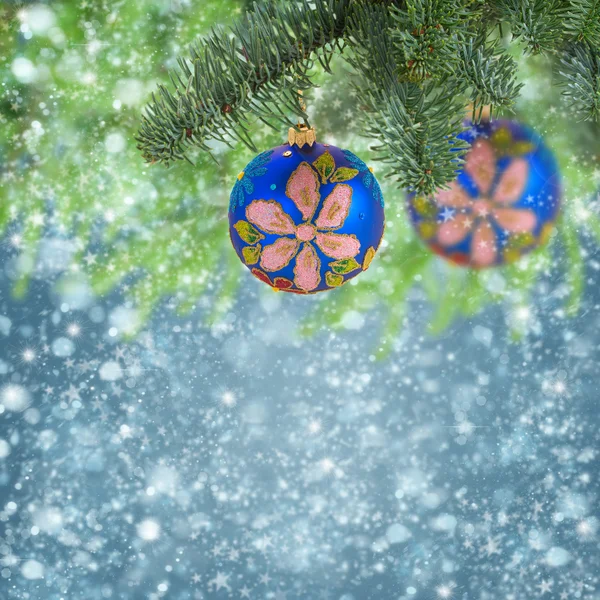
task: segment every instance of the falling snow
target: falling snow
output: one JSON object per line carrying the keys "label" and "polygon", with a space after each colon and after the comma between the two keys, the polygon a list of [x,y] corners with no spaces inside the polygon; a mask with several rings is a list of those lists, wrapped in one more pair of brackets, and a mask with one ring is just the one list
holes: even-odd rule
{"label": "falling snow", "polygon": [[[293,600],[600,600],[600,418],[598,408],[600,309],[597,246],[587,239],[583,252],[586,283],[579,313],[567,317],[564,307],[565,283],[561,274],[545,268],[527,306],[517,297],[508,319],[527,325],[520,340],[509,334],[502,306],[492,304],[475,316],[459,318],[439,336],[430,333],[431,306],[417,289],[409,295],[405,322],[384,359],[377,354],[385,321],[380,306],[328,305],[339,316],[337,329],[323,326],[302,336],[306,315],[324,310],[321,300],[283,296],[245,279],[240,294],[211,319],[212,283],[184,317],[173,310],[172,298],[156,299],[157,310],[144,312],[127,295],[131,281],[96,295],[82,273],[97,266],[107,277],[124,265],[97,244],[86,248],[79,238],[69,239],[60,218],[35,209],[26,218],[37,227],[48,225],[35,257],[23,252],[24,234],[18,224],[6,231],[0,254],[0,600],[202,600],[206,599]],[[8,30],[24,45],[41,40],[51,48],[0,59],[2,101],[13,118],[25,114],[29,88],[57,78],[72,91],[54,91],[31,109],[24,133],[9,141],[18,152],[10,170],[0,163],[0,178],[10,187],[19,171],[39,162],[38,149],[69,112],[66,97],[85,104],[85,122],[94,120],[92,139],[81,154],[81,172],[69,173],[84,198],[79,211],[93,207],[104,226],[118,223],[128,209],[126,235],[139,228],[137,207],[165,202],[182,171],[160,189],[140,160],[138,171],[117,172],[126,150],[139,161],[124,122],[133,121],[155,85],[148,64],[168,59],[138,46],[136,29],[152,18],[175,32],[167,44],[169,55],[218,16],[219,2],[196,3],[197,25],[187,25],[193,0],[145,1],[129,34],[109,37],[125,11],[137,11],[137,2],[84,2],[77,12],[81,43],[70,43],[53,2],[19,6],[5,29],[0,16],[0,43]],[[46,191],[35,170],[27,172],[27,198],[43,198],[49,204],[62,196],[61,184]],[[484,293],[511,296],[510,281],[492,272]],[[104,99],[114,118],[98,119],[93,103],[96,93]],[[353,115],[335,112],[326,126],[349,126]],[[203,175],[190,170],[190,186],[206,196]],[[32,279],[24,297],[14,293],[21,273]],[[170,267],[160,264],[153,283],[168,278]],[[213,196],[225,206],[231,181]],[[525,91],[531,97],[541,93],[533,82]],[[194,273],[194,284],[205,285],[205,274]],[[383,280],[381,302],[393,285]],[[151,222],[138,239],[148,242]],[[115,71],[110,90],[104,82]],[[57,157],[69,149],[58,144]]]}
{"label": "falling snow", "polygon": [[[422,333],[428,306],[416,301],[411,306],[411,322],[388,360],[373,361],[378,315],[367,315],[358,336],[354,319],[344,333],[321,332],[316,337],[291,343],[278,335],[278,317],[292,321],[301,317],[302,307],[279,297],[265,304],[251,292],[227,316],[233,328],[207,327],[200,316],[184,319],[160,311],[135,342],[111,335],[111,306],[119,297],[90,302],[84,310],[65,309],[63,300],[41,289],[26,305],[5,299],[1,309],[12,324],[1,357],[7,366],[0,392],[1,573],[7,598],[45,597],[92,598],[325,598],[349,600],[368,598],[597,598],[598,492],[597,341],[600,324],[594,287],[589,289],[585,315],[565,322],[540,298],[543,334],[521,343],[507,341],[498,311],[492,308],[438,338]],[[74,322],[78,324],[78,341],[66,344]],[[35,350],[32,360],[23,360],[23,343]]]}

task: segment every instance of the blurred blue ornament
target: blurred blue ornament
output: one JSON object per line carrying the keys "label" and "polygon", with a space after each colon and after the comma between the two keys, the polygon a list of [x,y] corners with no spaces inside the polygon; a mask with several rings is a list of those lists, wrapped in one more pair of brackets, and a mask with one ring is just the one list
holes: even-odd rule
{"label": "blurred blue ornament", "polygon": [[468,122],[468,129],[458,136],[472,144],[463,167],[448,190],[440,191],[432,198],[411,194],[408,201],[409,215],[419,235],[432,250],[452,262],[477,268],[491,267],[511,263],[545,243],[549,238],[559,212],[561,197],[560,177],[555,157],[536,133],[528,127],[515,121],[498,120],[493,122],[484,121],[476,125]]}
{"label": "blurred blue ornament", "polygon": [[312,144],[285,144],[257,156],[239,176],[231,195],[229,215],[231,240],[239,257],[257,278],[276,289],[301,294],[314,293],[338,287],[368,268],[380,244],[384,229],[383,197],[377,180],[363,161],[347,150],[316,142]]}

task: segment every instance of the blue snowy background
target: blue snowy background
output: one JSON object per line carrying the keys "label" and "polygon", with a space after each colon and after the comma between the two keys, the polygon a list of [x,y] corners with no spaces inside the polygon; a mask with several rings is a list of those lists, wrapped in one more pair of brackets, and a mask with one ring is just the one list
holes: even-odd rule
{"label": "blue snowy background", "polygon": [[[199,313],[182,321],[161,310],[136,343],[123,343],[118,335],[131,310],[116,295],[99,302],[77,288],[61,296],[38,280],[25,304],[9,300],[7,277],[3,276],[0,327],[2,358],[0,362],[0,598],[128,598],[379,599],[598,598],[598,351],[600,298],[597,285],[589,285],[580,317],[564,319],[552,279],[539,283],[534,332],[520,345],[506,341],[504,318],[492,307],[473,320],[459,322],[439,338],[425,334],[429,307],[416,296],[410,305],[410,322],[386,361],[374,361],[378,315],[347,314],[345,332],[322,332],[309,341],[294,334],[303,305],[281,294],[246,294],[218,327],[206,328]],[[597,283],[597,270],[591,268],[588,277]]]}
{"label": "blue snowy background", "polygon": [[[382,176],[386,205],[386,236],[372,267],[344,289],[309,299],[274,293],[243,269],[227,235],[227,202],[236,177],[253,153],[216,147],[219,163],[179,164],[167,170],[144,164],[133,140],[142,108],[188,41],[239,14],[248,3],[235,0],[86,0],[0,4],[0,228],[5,232],[0,242],[0,600],[581,600],[600,600],[599,442],[600,286],[598,240],[583,234],[586,224],[598,223],[600,166],[592,125],[575,126],[534,60],[524,68],[523,113],[561,159],[569,228],[560,229],[561,243],[512,271],[494,269],[480,279],[455,277],[415,239],[404,210],[405,194]],[[338,61],[335,76],[306,96],[321,138],[368,158],[369,141],[358,138],[347,69]],[[282,143],[286,135],[259,130],[255,141],[263,150]],[[428,297],[433,289],[442,315]]]}

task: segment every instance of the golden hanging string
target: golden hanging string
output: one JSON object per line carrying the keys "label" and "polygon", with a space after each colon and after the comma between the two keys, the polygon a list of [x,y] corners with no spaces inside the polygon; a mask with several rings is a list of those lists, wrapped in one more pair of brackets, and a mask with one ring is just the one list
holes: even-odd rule
{"label": "golden hanging string", "polygon": [[306,114],[307,107],[304,100],[303,92],[302,90],[298,90],[298,95],[300,108],[304,114],[305,112]]}
{"label": "golden hanging string", "polygon": [[[316,133],[314,128],[310,128],[305,124],[299,122],[296,128],[290,128],[288,134],[288,141],[291,146],[296,145],[301,148],[307,144],[311,147],[316,143]],[[303,113],[306,113],[307,108],[304,99],[302,90],[298,90],[298,94],[299,106]]]}

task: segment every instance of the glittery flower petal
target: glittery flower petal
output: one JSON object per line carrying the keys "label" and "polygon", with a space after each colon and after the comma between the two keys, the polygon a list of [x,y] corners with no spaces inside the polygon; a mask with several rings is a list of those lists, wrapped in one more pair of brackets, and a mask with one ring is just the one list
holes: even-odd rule
{"label": "glittery flower petal", "polygon": [[251,271],[254,276],[261,281],[271,286],[273,285],[270,279],[266,273],[257,268],[253,268]]}
{"label": "glittery flower petal", "polygon": [[306,243],[296,258],[296,262],[294,270],[294,281],[297,287],[306,291],[312,291],[318,286],[321,280],[320,271],[320,261],[312,245]]}
{"label": "glittery flower petal", "polygon": [[286,195],[293,200],[297,207],[300,211],[304,220],[308,220],[312,218],[320,200],[320,185],[317,172],[307,163],[303,161],[289,178],[286,188]]}
{"label": "glittery flower petal", "polygon": [[519,158],[513,160],[502,175],[493,195],[493,199],[500,204],[510,205],[518,201],[523,194],[526,186],[529,172],[529,165],[526,160]]}
{"label": "glittery flower petal", "polygon": [[360,250],[360,243],[355,236],[346,234],[324,233],[318,232],[316,238],[316,244],[325,255],[338,260],[352,258],[356,256]]}
{"label": "glittery flower petal", "polygon": [[261,255],[260,264],[264,270],[272,272],[280,270],[287,265],[296,254],[298,249],[298,243],[296,239],[283,237],[278,239],[272,244],[265,247]]}
{"label": "glittery flower petal", "polygon": [[506,231],[513,233],[524,233],[533,231],[537,223],[537,218],[534,212],[530,210],[524,210],[505,208],[494,209],[492,213],[499,226]]}
{"label": "glittery flower petal", "polygon": [[491,265],[495,262],[497,254],[497,242],[496,235],[493,229],[487,221],[483,221],[477,228],[473,236],[471,244],[471,261],[476,266],[483,267]]}
{"label": "glittery flower petal", "polygon": [[274,280],[274,287],[281,290],[286,290],[292,287],[293,286],[293,282],[286,278],[282,277],[275,277]]}
{"label": "glittery flower petal", "polygon": [[492,145],[486,140],[477,140],[467,155],[465,170],[470,176],[477,187],[481,195],[487,195],[490,190],[496,170],[496,160],[494,151]]}
{"label": "glittery flower petal", "polygon": [[437,232],[437,237],[438,241],[441,245],[449,247],[459,243],[468,235],[473,225],[473,219],[470,215],[460,214],[455,217],[455,218],[440,225]]}
{"label": "glittery flower petal", "polygon": [[351,186],[343,184],[338,184],[324,201],[322,208],[316,221],[317,228],[327,228],[336,229],[342,226],[349,213],[352,197],[352,190]]}
{"label": "glittery flower petal", "polygon": [[268,201],[264,200],[254,200],[246,209],[246,216],[248,220],[262,230],[268,233],[284,235],[287,234],[294,234],[295,228],[293,221],[284,211],[280,204],[272,200]]}
{"label": "glittery flower petal", "polygon": [[437,193],[435,197],[436,203],[440,206],[456,208],[467,208],[471,203],[471,201],[464,189],[457,181],[453,181],[450,185],[450,189],[446,190],[442,190]]}

